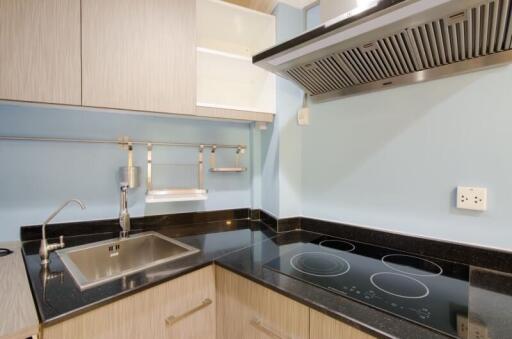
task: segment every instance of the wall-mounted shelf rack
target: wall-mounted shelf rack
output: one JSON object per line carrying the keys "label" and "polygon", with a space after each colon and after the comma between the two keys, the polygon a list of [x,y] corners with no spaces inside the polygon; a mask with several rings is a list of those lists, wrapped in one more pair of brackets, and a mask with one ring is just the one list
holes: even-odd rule
{"label": "wall-mounted shelf rack", "polygon": [[183,147],[192,147],[197,148],[201,147],[208,148],[215,148],[242,149],[247,149],[246,145],[216,144],[190,143],[171,142],[139,140],[131,140],[126,137],[124,137],[118,140],[94,139],[85,139],[63,138],[39,137],[15,136],[0,136],[0,141],[21,141],[44,142],[53,142],[76,143],[103,144],[115,144],[120,146],[137,145],[142,145],[145,147],[149,144],[156,146]]}
{"label": "wall-mounted shelf rack", "polygon": [[210,172],[230,173],[243,172],[247,170],[247,168],[240,166],[240,157],[243,152],[244,152],[242,148],[237,148],[236,153],[235,161],[235,165],[232,167],[219,167],[217,166],[216,157],[216,151],[217,147],[213,146],[211,150],[209,161],[210,165]]}
{"label": "wall-mounted shelf rack", "polygon": [[[213,172],[242,172],[247,169],[238,166],[240,155],[247,147],[246,145],[190,143],[136,140],[132,140],[125,136],[117,140],[97,139],[54,138],[50,137],[6,136],[0,136],[0,141],[50,142],[63,143],[107,144],[117,145],[129,150],[129,166],[121,169],[122,173],[130,168],[134,168],[131,151],[133,146],[140,145],[147,147],[148,153],[147,162],[146,203],[154,203],[184,201],[206,200],[208,196],[208,192],[204,187],[204,167],[203,152],[205,148],[210,148],[213,155],[216,149],[222,148],[236,150],[236,164],[237,168],[217,168],[215,164],[215,158],[213,158]],[[198,182],[197,187],[191,188],[174,188],[156,189],[153,187],[152,172],[152,148],[156,146],[183,147],[195,148],[199,149],[199,156],[197,164],[198,172]]]}
{"label": "wall-mounted shelf rack", "polygon": [[[191,201],[206,200],[208,197],[208,191],[204,187],[204,162],[203,157],[204,147],[199,145],[199,154],[197,166],[198,170],[198,178],[197,187],[193,188],[173,188],[155,189],[153,186],[153,176],[152,172],[153,164],[153,157],[152,152],[153,148],[153,144],[147,144],[147,179],[146,203],[176,202],[179,201]],[[212,150],[217,147],[213,146]]]}

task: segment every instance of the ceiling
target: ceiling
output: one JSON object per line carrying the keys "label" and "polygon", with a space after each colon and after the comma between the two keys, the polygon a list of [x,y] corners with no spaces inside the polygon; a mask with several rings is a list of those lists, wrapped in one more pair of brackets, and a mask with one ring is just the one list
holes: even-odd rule
{"label": "ceiling", "polygon": [[262,12],[271,14],[274,8],[278,2],[287,4],[294,7],[301,9],[311,5],[314,3],[319,3],[320,0],[224,0],[224,1],[238,5],[256,10]]}
{"label": "ceiling", "polygon": [[271,13],[275,5],[278,1],[279,0],[224,0],[227,2],[239,5],[245,7],[253,9],[259,11],[267,13]]}

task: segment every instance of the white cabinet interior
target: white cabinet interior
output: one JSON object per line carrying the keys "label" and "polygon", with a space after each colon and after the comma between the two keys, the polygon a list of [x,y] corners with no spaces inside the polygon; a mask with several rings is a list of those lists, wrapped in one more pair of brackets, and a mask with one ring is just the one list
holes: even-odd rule
{"label": "white cabinet interior", "polygon": [[217,0],[197,0],[197,105],[202,112],[225,110],[241,111],[237,114],[243,117],[243,112],[259,113],[262,117],[256,120],[267,121],[272,120],[272,115],[276,113],[276,80],[274,75],[252,64],[252,55],[271,46],[275,43],[275,17],[270,15]]}

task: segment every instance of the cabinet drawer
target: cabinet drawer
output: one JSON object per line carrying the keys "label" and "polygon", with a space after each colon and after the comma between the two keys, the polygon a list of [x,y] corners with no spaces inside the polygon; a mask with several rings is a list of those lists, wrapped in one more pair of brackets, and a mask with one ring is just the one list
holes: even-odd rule
{"label": "cabinet drawer", "polygon": [[240,276],[221,268],[217,267],[216,272],[217,298],[217,338],[228,339],[275,338],[273,339],[286,338],[309,338],[309,309],[305,306]]}
{"label": "cabinet drawer", "polygon": [[310,308],[310,339],[374,339],[374,337],[342,322],[332,318]]}
{"label": "cabinet drawer", "polygon": [[215,338],[215,283],[213,266],[210,266],[112,303],[50,327],[43,329],[43,339],[120,338],[183,338],[192,339]]}

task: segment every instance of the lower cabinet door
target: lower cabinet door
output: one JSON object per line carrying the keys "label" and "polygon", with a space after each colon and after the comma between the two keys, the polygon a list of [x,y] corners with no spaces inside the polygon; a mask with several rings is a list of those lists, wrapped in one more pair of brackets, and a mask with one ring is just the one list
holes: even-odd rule
{"label": "lower cabinet door", "polygon": [[294,339],[309,338],[309,309],[305,306],[251,281],[217,266],[216,271],[217,299],[217,339],[251,339],[255,338],[270,339],[292,338]]}
{"label": "lower cabinet door", "polygon": [[374,339],[374,337],[342,322],[332,318],[310,308],[310,339]]}
{"label": "lower cabinet door", "polygon": [[131,338],[142,339],[152,338],[201,339],[215,338],[215,287],[214,266],[209,266],[149,289],[83,314],[52,326],[43,329],[43,339],[103,339],[120,338],[127,339]]}

